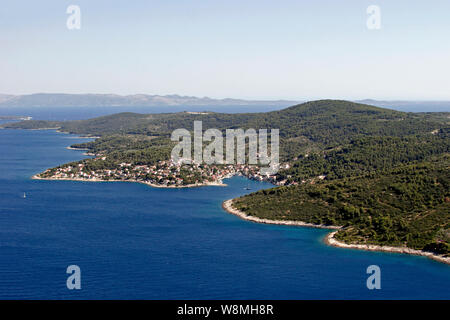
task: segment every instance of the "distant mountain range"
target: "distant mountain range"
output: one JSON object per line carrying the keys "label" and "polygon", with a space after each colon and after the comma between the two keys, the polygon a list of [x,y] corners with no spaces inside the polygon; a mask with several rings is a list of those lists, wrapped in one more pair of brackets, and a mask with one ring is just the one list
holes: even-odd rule
{"label": "distant mountain range", "polygon": [[[10,95],[0,94],[0,107],[110,107],[148,107],[181,106],[189,106],[193,107],[204,106],[263,106],[283,108],[305,102],[305,100],[250,100],[226,98],[224,99],[215,99],[207,97],[182,96],[178,95],[156,95],[140,94],[128,95],[106,94],[75,94],[53,93],[37,93],[26,95]],[[433,111],[450,112],[450,101],[415,101],[399,100],[391,101],[366,99],[364,100],[358,100],[353,102],[361,103],[403,111]]]}
{"label": "distant mountain range", "polygon": [[64,107],[89,106],[93,107],[138,106],[143,107],[147,106],[151,107],[172,106],[233,106],[246,105],[285,106],[290,106],[298,103],[299,101],[278,100],[270,101],[233,99],[229,98],[223,99],[214,99],[206,97],[201,97],[173,95],[149,95],[145,94],[125,95],[125,96],[113,94],[86,94],[36,93],[38,94],[20,95],[0,95],[0,107]]}

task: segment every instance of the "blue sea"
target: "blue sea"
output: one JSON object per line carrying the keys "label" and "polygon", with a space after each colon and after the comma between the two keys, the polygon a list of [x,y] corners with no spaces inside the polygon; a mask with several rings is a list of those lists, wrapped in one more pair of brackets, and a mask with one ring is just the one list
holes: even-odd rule
{"label": "blue sea", "polygon": [[[78,120],[87,119],[116,113],[123,112],[148,113],[167,113],[188,111],[195,112],[209,111],[223,113],[242,113],[265,112],[280,110],[290,106],[285,104],[278,105],[251,105],[229,106],[175,106],[153,107],[141,107],[137,106],[127,107],[91,107],[87,106],[83,107],[10,107],[0,106],[0,116],[30,116],[35,120],[51,120],[55,121]],[[395,110],[407,112],[450,112],[450,102],[438,104],[416,103],[393,105],[389,107]]]}
{"label": "blue sea", "polygon": [[[50,167],[85,157],[81,151],[65,149],[68,145],[88,140],[52,131],[0,130],[0,299],[450,299],[450,266],[422,257],[334,248],[324,244],[323,239],[328,230],[258,224],[242,220],[225,212],[221,207],[222,201],[272,186],[268,183],[251,181],[241,177],[224,180],[228,187],[209,187],[178,189],[161,189],[135,183],[105,182],[40,181],[29,179],[32,175]],[[368,290],[366,286],[366,268],[371,265],[378,265],[381,270],[381,290]],[[81,290],[68,290],[66,285],[68,265],[78,265],[81,270]],[[248,183],[252,190],[244,190]]]}

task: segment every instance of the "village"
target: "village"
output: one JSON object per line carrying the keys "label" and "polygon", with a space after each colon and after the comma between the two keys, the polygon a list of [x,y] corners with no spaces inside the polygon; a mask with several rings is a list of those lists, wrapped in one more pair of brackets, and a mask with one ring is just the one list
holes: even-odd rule
{"label": "village", "polygon": [[[276,175],[261,174],[259,167],[255,165],[237,164],[203,164],[193,163],[189,164],[178,162],[171,160],[159,161],[154,165],[128,163],[124,162],[117,164],[112,168],[92,169],[92,162],[103,161],[107,160],[105,155],[91,159],[83,160],[76,164],[68,164],[60,167],[48,169],[34,177],[40,179],[63,180],[102,181],[121,181],[140,182],[159,187],[182,187],[208,185],[223,185],[222,180],[237,175],[241,175],[253,180],[270,182],[275,185],[285,185],[287,180],[277,181]],[[284,168],[288,167],[287,163]]]}

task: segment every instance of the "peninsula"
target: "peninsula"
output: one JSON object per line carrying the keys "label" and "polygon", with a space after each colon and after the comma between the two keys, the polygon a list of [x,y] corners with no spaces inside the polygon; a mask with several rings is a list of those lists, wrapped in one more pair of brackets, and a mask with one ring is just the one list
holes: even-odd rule
{"label": "peninsula", "polygon": [[[74,145],[70,147],[84,149],[93,157],[46,170],[34,177],[44,179],[103,181],[133,181],[160,187],[179,187],[221,184],[222,180],[235,174],[241,174],[253,179],[271,181],[275,187],[240,197],[224,204],[226,210],[248,220],[265,223],[333,228],[338,230],[326,239],[330,245],[371,250],[382,250],[392,246],[392,252],[421,253],[443,262],[447,262],[450,255],[450,113],[407,113],[342,100],[319,100],[296,105],[282,110],[263,113],[231,114],[209,112],[193,113],[188,112],[157,114],[123,113],[86,120],[72,121],[26,121],[3,124],[3,128],[37,129],[56,128],[62,132],[98,137],[93,141]],[[184,128],[192,132],[194,121],[202,121],[203,129],[254,128],[280,129],[280,170],[274,175],[261,175],[258,166],[236,165],[178,164],[169,160],[173,145],[169,135],[174,129]]]}

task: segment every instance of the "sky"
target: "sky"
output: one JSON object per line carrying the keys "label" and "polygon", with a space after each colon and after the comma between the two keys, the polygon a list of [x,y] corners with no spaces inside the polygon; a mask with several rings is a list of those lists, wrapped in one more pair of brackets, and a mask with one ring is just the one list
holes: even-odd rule
{"label": "sky", "polygon": [[[310,100],[327,98],[340,99],[359,99],[450,100],[450,1],[386,0],[329,0],[282,0],[163,0],[159,1],[129,0],[52,0],[26,1],[17,0],[0,3],[0,94],[56,93],[174,94],[218,98]],[[79,6],[81,14],[80,29],[68,29],[66,24],[70,14],[65,13],[70,4]],[[380,10],[380,29],[368,29],[367,20],[372,16],[366,12],[369,5],[377,5]]]}

